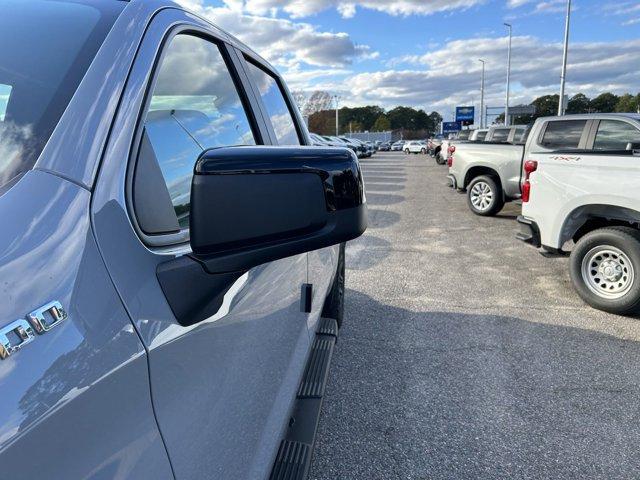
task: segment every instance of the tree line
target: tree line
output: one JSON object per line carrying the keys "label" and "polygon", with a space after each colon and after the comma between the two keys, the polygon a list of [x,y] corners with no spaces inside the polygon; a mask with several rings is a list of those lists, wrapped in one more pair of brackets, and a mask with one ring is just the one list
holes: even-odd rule
{"label": "tree line", "polygon": [[[424,138],[440,131],[442,116],[437,112],[428,113],[421,109],[415,109],[411,107],[400,106],[387,111],[379,106],[366,106],[353,108],[345,107],[339,109],[339,126],[340,134],[351,132],[361,132],[365,131],[376,132],[395,130],[400,130],[405,138],[409,139],[416,138]],[[335,110],[323,110],[309,116],[309,131],[323,135],[335,135],[336,131],[335,120]]]}
{"label": "tree line", "polygon": [[[605,92],[592,99],[581,93],[577,93],[568,100],[566,114],[572,114],[595,113],[609,113],[613,112],[626,113],[631,113],[640,112],[640,93],[635,95],[628,93],[619,96],[609,92]],[[536,113],[532,115],[515,116],[514,121],[518,124],[527,124],[540,117],[557,115],[559,103],[559,94],[542,96],[537,98],[530,104],[536,107]],[[496,118],[496,123],[502,123],[504,120],[504,113]]]}

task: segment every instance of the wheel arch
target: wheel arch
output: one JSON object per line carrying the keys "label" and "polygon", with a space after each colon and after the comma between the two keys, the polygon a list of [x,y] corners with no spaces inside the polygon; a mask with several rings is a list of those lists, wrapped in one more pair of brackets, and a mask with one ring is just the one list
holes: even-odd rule
{"label": "wheel arch", "polygon": [[590,204],[578,207],[571,212],[565,219],[560,232],[560,246],[570,240],[576,242],[590,232],[600,228],[615,226],[625,226],[640,229],[640,211],[620,206],[601,204]]}
{"label": "wheel arch", "polygon": [[497,171],[490,167],[477,165],[471,167],[466,171],[462,187],[466,188],[473,179],[479,176],[483,175],[487,175],[495,178],[498,185],[503,192],[504,189],[500,177]]}

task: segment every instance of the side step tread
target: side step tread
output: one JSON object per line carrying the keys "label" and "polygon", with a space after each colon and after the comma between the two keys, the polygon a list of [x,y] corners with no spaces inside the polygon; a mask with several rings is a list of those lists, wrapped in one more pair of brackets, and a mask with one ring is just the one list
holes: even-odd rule
{"label": "side step tread", "polygon": [[337,340],[338,326],[335,319],[327,318],[321,318],[299,388],[290,423],[281,442],[270,476],[270,480],[305,480],[309,473],[316,432],[321,411],[323,398],[328,376],[333,350]]}
{"label": "side step tread", "polygon": [[319,335],[327,335],[335,337],[339,336],[338,335],[338,324],[336,320],[332,318],[321,318],[319,323],[319,327],[317,333]]}
{"label": "side step tread", "polygon": [[284,440],[281,444],[270,476],[270,480],[302,480],[306,478],[310,464],[311,450],[311,446],[307,444],[299,442]]}
{"label": "side step tread", "polygon": [[334,337],[317,335],[314,341],[310,358],[305,370],[303,378],[298,391],[298,398],[320,398],[324,392],[324,390],[328,376],[330,361],[335,341]]}

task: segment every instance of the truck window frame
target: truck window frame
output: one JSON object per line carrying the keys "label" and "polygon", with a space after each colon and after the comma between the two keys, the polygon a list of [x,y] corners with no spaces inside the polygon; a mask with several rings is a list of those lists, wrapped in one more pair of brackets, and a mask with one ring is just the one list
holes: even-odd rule
{"label": "truck window frame", "polygon": [[250,126],[256,145],[271,144],[269,133],[265,130],[265,126],[258,115],[259,108],[248,78],[241,64],[234,47],[225,39],[218,36],[214,33],[194,24],[181,23],[167,30],[158,48],[148,80],[145,86],[144,100],[139,111],[131,148],[128,159],[125,192],[125,197],[129,217],[136,233],[143,243],[148,247],[154,248],[188,246],[190,228],[182,229],[178,232],[155,234],[148,234],[143,231],[139,223],[135,208],[133,191],[135,179],[135,172],[142,143],[145,119],[158,78],[160,68],[173,39],[178,35],[191,35],[212,43],[217,46],[220,52],[240,98]]}
{"label": "truck window frame", "polygon": [[603,120],[616,122],[620,122],[625,123],[630,125],[640,132],[640,122],[634,122],[631,118],[621,117],[615,118],[605,118],[594,120],[592,122],[592,126],[590,130],[587,142],[586,147],[589,151],[596,153],[605,154],[615,154],[615,152],[619,152],[619,150],[594,150],[596,139],[600,124]]}
{"label": "truck window frame", "polygon": [[241,60],[250,84],[257,102],[259,103],[263,119],[269,131],[273,145],[278,145],[277,137],[268,111],[260,93],[248,69],[249,64],[261,70],[266,74],[273,78],[284,100],[295,127],[300,146],[306,146],[311,145],[311,141],[302,125],[305,125],[298,108],[294,108],[295,104],[289,90],[281,77],[273,68],[256,58],[251,52],[242,51]]}
{"label": "truck window frame", "polygon": [[[592,126],[593,119],[575,118],[568,117],[570,118],[551,119],[545,121],[536,139],[535,140],[536,146],[546,152],[553,151],[572,151],[585,150]],[[553,149],[543,145],[543,140],[548,128],[551,123],[565,122],[568,121],[584,121],[585,123],[577,148],[557,148]]]}

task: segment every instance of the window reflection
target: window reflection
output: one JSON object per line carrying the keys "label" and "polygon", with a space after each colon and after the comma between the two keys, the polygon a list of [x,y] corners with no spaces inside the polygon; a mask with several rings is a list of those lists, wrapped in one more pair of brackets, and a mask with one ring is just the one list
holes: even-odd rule
{"label": "window reflection", "polygon": [[217,45],[201,38],[189,35],[178,35],[173,39],[163,59],[145,123],[145,127],[164,178],[181,228],[188,228],[190,204],[190,189],[195,161],[203,150],[221,146],[254,145],[255,141],[248,118],[225,61]]}
{"label": "window reflection", "polygon": [[274,129],[277,139],[279,145],[300,145],[300,142],[293,118],[277,82],[272,76],[260,68],[249,62],[248,64],[250,73],[258,89]]}
{"label": "window reflection", "polygon": [[595,140],[594,150],[626,150],[628,143],[640,143],[640,131],[632,125],[623,121],[607,120],[602,120],[599,125]]}

